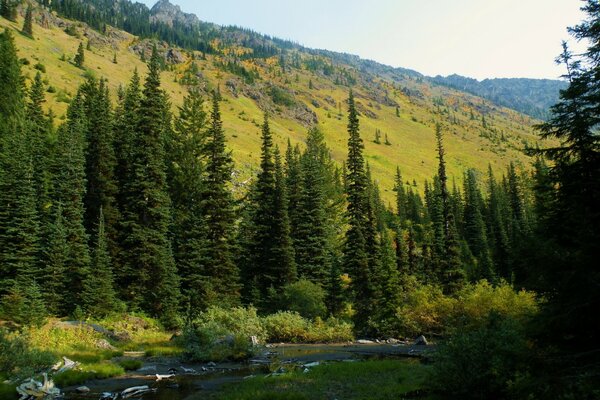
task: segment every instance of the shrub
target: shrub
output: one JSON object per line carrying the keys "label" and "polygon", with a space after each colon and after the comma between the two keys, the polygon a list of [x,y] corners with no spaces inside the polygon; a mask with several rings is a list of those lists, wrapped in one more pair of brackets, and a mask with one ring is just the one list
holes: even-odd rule
{"label": "shrub", "polygon": [[54,86],[50,86],[47,88],[47,92],[50,93],[56,93],[56,88]]}
{"label": "shrub", "polygon": [[523,290],[519,291],[515,291],[507,282],[503,281],[495,287],[486,281],[483,280],[475,284],[466,286],[457,294],[457,300],[449,324],[451,329],[461,328],[465,325],[476,325],[485,322],[491,312],[495,312],[501,315],[509,317],[519,323],[523,323],[538,312],[539,307],[539,303],[534,293]]}
{"label": "shrub", "polygon": [[458,332],[447,341],[439,346],[438,350],[434,355],[434,362],[429,383],[433,391],[444,395],[444,398],[469,399],[479,399],[508,398],[511,383],[523,376],[525,369],[524,356],[527,350],[526,340],[519,323],[510,317],[504,316],[492,311],[479,326]]}
{"label": "shrub", "polygon": [[289,342],[294,343],[307,341],[311,323],[296,312],[288,311],[284,311],[264,317],[264,323],[267,333],[269,342]]}
{"label": "shrub", "polygon": [[[409,279],[401,306],[397,310],[396,330],[408,336],[415,336],[421,334],[450,334],[457,330],[467,327],[474,327],[483,323],[491,312],[510,317],[517,322],[523,323],[538,311],[539,301],[533,292],[521,291],[515,291],[509,284],[504,281],[495,286],[483,280],[475,284],[468,284],[453,297],[445,296],[439,286],[431,285],[420,285]],[[387,324],[395,325],[393,321]]]}
{"label": "shrub", "polygon": [[307,280],[300,280],[296,282],[288,285],[283,288],[280,302],[282,307],[286,310],[296,312],[303,317],[313,319],[317,317],[322,317],[326,314],[325,297],[325,291],[318,285]]}
{"label": "shrub", "polygon": [[408,336],[416,336],[422,334],[434,334],[443,332],[449,315],[450,315],[455,304],[455,299],[445,296],[440,287],[431,285],[420,285],[413,281],[409,281],[406,286],[410,286],[406,291],[402,302],[396,313],[398,326],[398,330]]}
{"label": "shrub", "polygon": [[47,72],[46,71],[46,68],[44,64],[40,63],[36,63],[33,68],[43,73]]}
{"label": "shrub", "polygon": [[47,352],[30,349],[27,336],[16,334],[9,334],[7,331],[0,329],[0,374],[5,375],[5,378],[23,378],[32,376],[35,373],[47,368],[55,362],[56,357]]}
{"label": "shrub", "polygon": [[227,310],[216,307],[211,307],[205,312],[201,313],[197,319],[185,328],[183,341],[185,346],[184,355],[189,359],[195,361],[208,361],[239,360],[249,358],[255,353],[251,344],[250,337],[255,335],[260,342],[265,340],[266,334],[255,308],[235,308]]}
{"label": "shrub", "polygon": [[321,318],[317,317],[314,322],[303,318],[297,312],[280,312],[267,316],[263,319],[269,342],[313,343],[322,343],[341,342],[353,340],[353,326],[346,322],[333,318],[323,321]]}
{"label": "shrub", "polygon": [[296,105],[296,101],[291,93],[279,87],[275,86],[271,86],[269,93],[274,103],[278,105],[284,106],[290,108]]}

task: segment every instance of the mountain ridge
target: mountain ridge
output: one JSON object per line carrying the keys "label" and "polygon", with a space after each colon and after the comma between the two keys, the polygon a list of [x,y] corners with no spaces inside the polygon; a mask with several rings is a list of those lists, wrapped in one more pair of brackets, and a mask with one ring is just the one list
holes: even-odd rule
{"label": "mountain ridge", "polygon": [[[363,65],[374,71],[391,70],[403,74],[419,77],[485,98],[505,107],[511,108],[533,117],[544,120],[549,117],[549,108],[558,101],[559,90],[566,88],[566,82],[560,80],[528,78],[487,78],[480,80],[460,75],[455,73],[447,76],[427,76],[415,70],[388,65],[371,59],[366,59],[352,53],[331,51],[324,49],[311,49],[297,43],[301,49],[317,52],[324,55],[337,58],[347,63],[359,66]],[[155,19],[172,25],[173,21],[178,21],[187,25],[198,25],[202,22],[196,14],[183,12],[179,6],[172,3],[168,0],[159,0],[150,10]],[[523,94],[523,89],[530,92]]]}

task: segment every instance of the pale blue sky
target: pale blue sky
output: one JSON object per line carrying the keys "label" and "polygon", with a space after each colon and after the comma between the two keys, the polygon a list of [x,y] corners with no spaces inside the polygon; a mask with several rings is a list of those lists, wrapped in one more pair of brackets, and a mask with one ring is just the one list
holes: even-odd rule
{"label": "pale blue sky", "polygon": [[[170,0],[185,11],[197,14],[201,20],[227,25],[238,25],[281,38],[293,40],[309,47],[347,52],[394,66],[414,69],[427,75],[446,75],[455,73],[480,79],[498,77],[556,78],[564,72],[552,62],[561,50],[561,40],[569,38],[565,28],[579,22],[584,15],[578,9],[583,3],[578,0],[315,0]],[[151,7],[155,0],[142,0]]]}

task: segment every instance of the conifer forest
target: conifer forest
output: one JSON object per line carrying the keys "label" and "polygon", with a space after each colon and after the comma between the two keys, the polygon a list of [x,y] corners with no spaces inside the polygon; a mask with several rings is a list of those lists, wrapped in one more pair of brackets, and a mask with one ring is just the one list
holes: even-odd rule
{"label": "conifer forest", "polygon": [[[449,97],[484,105],[495,101],[406,71],[406,82],[373,78],[393,73],[373,62],[357,63],[347,55],[314,50],[248,30],[196,21],[165,0],[151,8],[127,1],[81,0],[0,1],[0,398],[80,398],[215,399],[600,399],[600,360],[598,312],[600,308],[600,29],[600,3],[596,0],[581,1],[585,19],[568,30],[575,39],[589,44],[582,54],[565,45],[558,59],[565,73],[551,108],[526,117],[531,104],[509,111],[502,106],[453,107]],[[193,379],[209,379],[226,362],[238,365],[240,380],[200,389]],[[52,54],[52,63],[40,60],[28,46],[57,46],[59,33],[69,40],[71,54]],[[374,130],[378,120],[414,125],[428,136],[418,146],[385,124]],[[504,149],[501,157],[490,150],[471,161],[465,140]],[[134,388],[115,386],[118,376],[135,380]],[[129,47],[107,44],[122,37],[132,41]],[[350,351],[355,363],[333,362]],[[309,358],[313,353],[336,354],[331,358]]]}

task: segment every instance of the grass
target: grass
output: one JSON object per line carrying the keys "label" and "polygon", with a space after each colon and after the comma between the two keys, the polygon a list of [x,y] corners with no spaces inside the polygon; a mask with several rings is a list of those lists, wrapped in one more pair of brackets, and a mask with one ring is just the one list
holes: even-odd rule
{"label": "grass", "polygon": [[54,375],[54,380],[57,386],[61,387],[77,385],[92,379],[104,379],[124,374],[125,370],[123,366],[108,362],[102,362],[104,363],[88,364],[82,365],[80,369],[75,369]]}
{"label": "grass", "polygon": [[141,368],[143,364],[142,361],[138,360],[132,360],[128,359],[130,360],[120,360],[118,364],[126,371],[133,371],[137,370]]}
{"label": "grass", "polygon": [[415,360],[384,360],[382,361],[344,362],[321,365],[313,368],[306,373],[299,370],[278,376],[252,378],[239,383],[226,386],[211,398],[220,400],[262,400],[289,399],[305,400],[322,399],[371,400],[399,398],[403,395],[419,391],[424,385],[428,369]]}
{"label": "grass", "polygon": [[16,391],[16,385],[3,383],[0,382],[0,399],[6,399],[4,400],[12,399],[16,399],[19,397]]}

